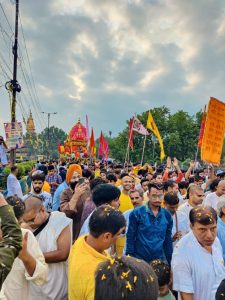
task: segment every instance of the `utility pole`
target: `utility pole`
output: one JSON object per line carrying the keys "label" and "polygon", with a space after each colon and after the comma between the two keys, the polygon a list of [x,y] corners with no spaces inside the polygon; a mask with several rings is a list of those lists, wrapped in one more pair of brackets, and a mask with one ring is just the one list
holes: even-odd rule
{"label": "utility pole", "polygon": [[[11,113],[12,133],[15,128],[16,116],[16,93],[21,91],[21,88],[17,80],[17,69],[18,49],[18,28],[19,8],[19,0],[16,0],[15,23],[15,37],[14,44],[12,50],[14,56],[13,67],[13,79],[5,84],[5,86],[7,90],[12,92],[12,96]],[[10,160],[13,165],[15,162],[16,154],[16,150],[11,148],[10,153]]]}
{"label": "utility pole", "polygon": [[50,126],[50,116],[53,114],[57,114],[57,112],[49,113],[51,112],[42,112],[42,113],[47,115],[48,119],[48,131],[47,138],[48,142],[47,153],[47,160],[49,160],[50,154],[50,134],[49,130]]}

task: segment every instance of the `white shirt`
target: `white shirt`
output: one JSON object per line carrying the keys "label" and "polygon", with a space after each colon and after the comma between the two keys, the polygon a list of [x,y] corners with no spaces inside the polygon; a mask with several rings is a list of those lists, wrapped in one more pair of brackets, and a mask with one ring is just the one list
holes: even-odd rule
{"label": "white shirt", "polygon": [[219,196],[216,195],[216,192],[211,192],[213,193],[208,194],[205,199],[204,201],[204,205],[212,207],[216,210],[217,210],[217,204],[219,200]]}
{"label": "white shirt", "polygon": [[12,196],[16,195],[20,198],[23,199],[23,195],[22,191],[21,186],[18,180],[14,174],[10,173],[7,178],[7,196]]}
{"label": "white shirt", "polygon": [[186,216],[189,222],[189,216],[190,212],[194,207],[190,205],[188,201],[183,204],[179,206],[178,211],[184,213]]}
{"label": "white shirt", "polygon": [[51,212],[53,203],[53,199],[51,194],[47,192],[43,191],[39,194],[33,193],[31,192],[25,195],[24,194],[23,201],[25,201],[29,196],[33,195],[39,197],[43,200],[43,204],[47,211],[50,212]]}
{"label": "white shirt", "polygon": [[174,249],[172,260],[173,282],[173,289],[177,291],[194,294],[194,300],[211,300],[215,299],[215,294],[218,287],[221,282],[225,277],[225,270],[221,245],[217,237],[212,246],[212,254],[202,247],[197,240],[192,231],[191,231],[181,239],[177,244]]}
{"label": "white shirt", "polygon": [[11,270],[3,284],[2,289],[0,293],[0,299],[15,300],[36,300],[32,297],[29,294],[30,281],[39,286],[43,285],[47,280],[48,269],[48,265],[46,264],[45,259],[36,239],[31,231],[21,228],[23,236],[28,232],[28,236],[27,247],[28,251],[36,261],[36,267],[32,277],[28,274],[22,261],[17,257],[14,262]]}
{"label": "white shirt", "polygon": [[6,149],[2,143],[0,146],[0,160],[3,165],[7,165],[8,163],[6,152]]}
{"label": "white shirt", "polygon": [[[188,233],[190,229],[189,224],[190,224],[189,220],[186,215],[181,211],[177,211],[176,213],[177,214],[178,230],[182,232],[182,237]],[[172,238],[175,235],[176,231],[176,220],[175,213],[173,216],[172,214],[173,223],[172,234]],[[177,242],[174,243],[174,244],[175,245]]]}
{"label": "white shirt", "polygon": [[185,203],[187,201],[185,200],[184,200],[180,192],[179,191],[177,195],[179,199],[179,205],[181,205]]}
{"label": "white shirt", "polygon": [[[67,261],[62,262],[48,264],[49,270],[47,283],[40,287],[31,283],[30,292],[33,298],[31,299],[40,300],[67,300],[68,296],[68,290],[67,265]],[[56,211],[51,213],[48,224],[44,228],[36,237],[36,238],[43,253],[52,251],[57,250],[57,240],[63,230],[69,225],[71,230],[71,245],[72,243],[72,219],[67,218],[64,213]]]}
{"label": "white shirt", "polygon": [[86,218],[86,219],[81,228],[79,235],[79,237],[85,235],[85,234],[89,234],[89,222],[90,218],[94,211]]}

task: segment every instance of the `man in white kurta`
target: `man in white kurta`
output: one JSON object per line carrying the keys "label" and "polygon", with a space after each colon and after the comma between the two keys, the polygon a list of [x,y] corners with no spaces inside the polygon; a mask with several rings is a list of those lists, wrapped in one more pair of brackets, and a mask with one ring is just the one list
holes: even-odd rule
{"label": "man in white kurta", "polygon": [[225,270],[221,245],[216,235],[217,232],[216,227],[217,214],[211,207],[200,207],[192,210],[190,214],[191,226],[192,230],[179,241],[175,247],[172,259],[173,283],[173,289],[181,293],[183,300],[211,300],[215,299],[215,293],[220,283],[225,277]]}
{"label": "man in white kurta", "polygon": [[216,191],[208,194],[205,199],[204,201],[204,205],[210,206],[214,208],[216,211],[217,207],[217,204],[219,200],[219,196],[220,197],[225,194],[225,180],[221,180],[218,185]]}
{"label": "man in white kurta", "polygon": [[178,211],[179,211],[185,214],[188,220],[189,220],[189,214],[192,209],[201,205],[202,205],[204,198],[204,192],[202,188],[196,185],[193,185],[189,187],[189,199],[183,204],[179,206]]}
{"label": "man in white kurta", "polygon": [[23,194],[22,191],[21,186],[18,179],[17,178],[18,168],[16,166],[12,166],[11,169],[11,173],[8,175],[7,180],[7,196],[12,196],[16,195],[20,198],[22,199],[23,198]]}
{"label": "man in white kurta", "polygon": [[6,144],[2,136],[0,136],[0,163],[4,166],[6,166],[8,164],[7,155],[6,153],[7,149],[8,149]]}
{"label": "man in white kurta", "polygon": [[[25,200],[26,211],[23,218],[34,230],[33,232],[45,257],[45,259],[48,264],[49,269],[47,283],[42,286],[38,286],[34,284],[30,284],[30,295],[36,300],[67,300],[68,291],[67,276],[67,260],[72,241],[72,220],[66,217],[64,213],[56,211],[51,213],[47,212],[40,199],[34,197],[30,197]],[[63,246],[59,247],[59,239],[60,241],[63,234]],[[61,254],[65,249],[67,249],[63,256]]]}

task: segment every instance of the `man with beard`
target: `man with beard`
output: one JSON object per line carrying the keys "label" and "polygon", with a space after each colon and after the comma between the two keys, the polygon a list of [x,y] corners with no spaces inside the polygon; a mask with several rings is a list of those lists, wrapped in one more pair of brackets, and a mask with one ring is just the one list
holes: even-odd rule
{"label": "man with beard", "polygon": [[85,201],[90,197],[90,188],[88,179],[84,178],[85,177],[80,177],[80,173],[74,172],[70,180],[69,187],[63,191],[60,197],[60,211],[64,212],[65,213],[67,217],[71,218],[73,221],[73,240],[76,240],[79,235],[80,230],[81,218]]}
{"label": "man with beard", "polygon": [[151,183],[153,184],[149,184],[149,202],[145,206],[141,206],[133,210],[130,214],[129,221],[129,225],[126,238],[126,254],[149,262],[156,259],[167,260],[168,263],[170,263],[172,255],[172,231],[173,221],[170,213],[165,209],[160,207],[163,199],[163,186]]}
{"label": "man with beard", "polygon": [[52,209],[52,197],[50,193],[43,191],[42,190],[45,180],[45,174],[41,171],[37,171],[33,173],[31,177],[31,192],[25,195],[23,198],[24,202],[28,197],[34,196],[34,197],[36,196],[42,199],[44,207],[45,207],[48,212],[50,212]]}

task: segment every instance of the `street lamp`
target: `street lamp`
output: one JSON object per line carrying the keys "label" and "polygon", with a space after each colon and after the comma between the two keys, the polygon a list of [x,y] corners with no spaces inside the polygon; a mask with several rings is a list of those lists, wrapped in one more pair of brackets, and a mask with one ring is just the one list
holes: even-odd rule
{"label": "street lamp", "polygon": [[50,120],[50,116],[54,114],[57,114],[57,112],[52,112],[54,113],[48,112],[42,112],[42,113],[47,115],[48,117],[48,139],[47,137],[48,141],[47,154],[47,160],[49,160],[50,152],[50,136],[49,132]]}

